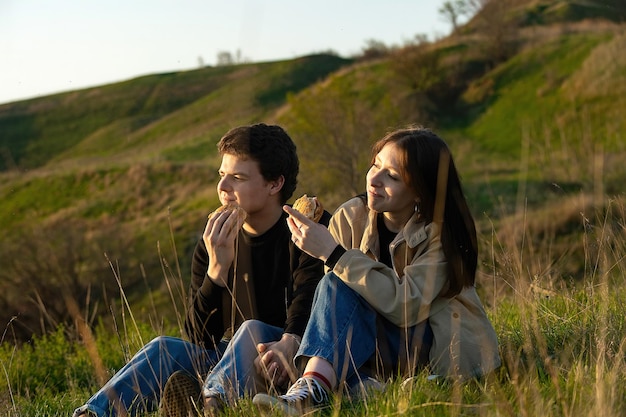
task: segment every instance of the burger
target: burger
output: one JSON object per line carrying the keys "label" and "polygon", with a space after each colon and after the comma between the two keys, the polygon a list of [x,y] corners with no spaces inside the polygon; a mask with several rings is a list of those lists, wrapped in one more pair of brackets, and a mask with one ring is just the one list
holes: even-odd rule
{"label": "burger", "polygon": [[292,208],[296,210],[315,222],[319,222],[323,214],[324,210],[323,206],[315,196],[311,197],[307,196],[307,194],[305,194],[296,200],[293,204]]}
{"label": "burger", "polygon": [[243,225],[243,224],[247,217],[247,212],[242,208],[235,202],[230,202],[226,204],[219,207],[214,211],[208,215],[209,219],[218,214],[225,211],[228,212],[236,212],[237,218],[237,222],[234,223],[233,227],[236,227],[238,225]]}

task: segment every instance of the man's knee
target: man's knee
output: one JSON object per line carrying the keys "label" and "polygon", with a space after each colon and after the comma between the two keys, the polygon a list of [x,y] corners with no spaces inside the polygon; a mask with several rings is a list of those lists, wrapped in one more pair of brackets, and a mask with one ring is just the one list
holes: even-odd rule
{"label": "man's knee", "polygon": [[267,325],[267,324],[259,320],[253,319],[248,319],[241,324],[238,333],[245,334],[256,335],[260,334]]}
{"label": "man's knee", "polygon": [[169,336],[165,336],[161,335],[162,336],[157,336],[150,341],[145,345],[143,349],[148,351],[157,350],[163,350],[176,344],[177,339]]}
{"label": "man's knee", "polygon": [[232,340],[239,339],[238,343],[252,343],[255,347],[257,343],[260,343],[273,340],[268,340],[269,333],[274,333],[274,327],[262,321],[254,319],[250,319],[243,322],[237,332],[236,337]]}
{"label": "man's knee", "polygon": [[284,329],[258,320],[246,320],[240,327],[236,334],[236,339],[243,339],[238,342],[252,343],[255,347],[259,343],[275,342],[281,339]]}

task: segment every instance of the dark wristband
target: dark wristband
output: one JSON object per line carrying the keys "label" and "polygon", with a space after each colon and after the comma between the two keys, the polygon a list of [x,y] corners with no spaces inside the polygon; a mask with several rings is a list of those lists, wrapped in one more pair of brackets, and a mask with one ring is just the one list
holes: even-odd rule
{"label": "dark wristband", "polygon": [[337,245],[329,256],[325,262],[325,266],[329,267],[332,270],[337,262],[346,251],[341,245]]}

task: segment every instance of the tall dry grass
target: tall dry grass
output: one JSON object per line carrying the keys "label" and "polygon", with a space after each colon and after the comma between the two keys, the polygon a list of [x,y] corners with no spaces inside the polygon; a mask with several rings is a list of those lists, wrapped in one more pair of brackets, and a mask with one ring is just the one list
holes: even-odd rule
{"label": "tall dry grass", "polygon": [[[579,152],[567,162],[586,167],[577,171],[592,177],[569,177],[589,185],[576,192],[563,193],[539,205],[529,205],[523,191],[518,194],[516,210],[481,224],[481,264],[478,289],[499,337],[503,365],[498,371],[482,380],[462,384],[430,379],[427,373],[418,374],[406,384],[402,378],[388,380],[386,391],[372,393],[364,399],[338,396],[332,407],[322,414],[357,416],[401,415],[422,416],[532,416],[560,417],[623,416],[626,412],[626,283],[626,196],[607,195],[602,183],[604,154]],[[121,274],[114,260],[110,260],[111,272],[119,287],[119,304],[111,307],[114,328],[98,324],[87,327],[85,318],[68,302],[81,337],[72,337],[65,328],[34,340],[33,344],[21,345],[12,342],[8,325],[0,340],[0,414],[12,417],[33,416],[67,416],[96,390],[142,346],[159,333],[181,336],[187,279],[182,277],[172,229],[171,242],[159,250],[167,295],[175,316],[144,323],[137,319],[135,307],[126,294]],[[247,398],[224,414],[262,416]],[[540,173],[544,179],[556,175],[571,175],[572,171],[554,165]],[[536,170],[529,157],[521,163],[521,183]],[[158,302],[152,301],[152,317],[159,317]]]}

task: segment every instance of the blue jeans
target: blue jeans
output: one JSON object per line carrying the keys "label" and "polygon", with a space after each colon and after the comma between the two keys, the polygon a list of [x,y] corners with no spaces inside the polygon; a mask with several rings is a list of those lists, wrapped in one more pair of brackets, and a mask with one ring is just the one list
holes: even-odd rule
{"label": "blue jeans", "polygon": [[368,302],[331,272],[325,275],[317,286],[311,316],[302,339],[301,345],[295,359],[301,370],[307,358],[315,356],[325,359],[333,366],[338,380],[352,387],[365,377],[386,378],[404,374],[408,376],[427,365],[429,352],[433,337],[431,329],[427,321],[408,328],[397,327],[375,311]]}
{"label": "blue jeans", "polygon": [[192,375],[197,375],[201,380],[218,360],[228,341],[223,339],[218,346],[217,351],[205,349],[192,343],[179,338],[164,336],[160,336],[155,338],[138,351],[130,361],[122,368],[96,393],[85,404],[74,411],[74,417],[88,410],[100,417],[116,416],[120,408],[127,410],[130,415],[153,411],[157,409],[165,383],[171,374],[179,370],[187,371]]}
{"label": "blue jeans", "polygon": [[237,330],[222,357],[208,375],[203,386],[203,396],[218,396],[231,405],[239,398],[247,395],[251,397],[260,392],[268,392],[268,382],[261,376],[257,375],[254,365],[254,360],[258,355],[256,347],[258,343],[277,341],[281,339],[284,329],[267,324],[258,320],[246,320]]}

